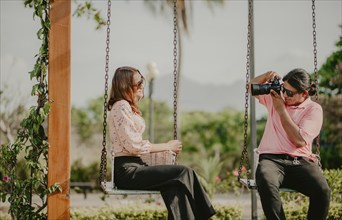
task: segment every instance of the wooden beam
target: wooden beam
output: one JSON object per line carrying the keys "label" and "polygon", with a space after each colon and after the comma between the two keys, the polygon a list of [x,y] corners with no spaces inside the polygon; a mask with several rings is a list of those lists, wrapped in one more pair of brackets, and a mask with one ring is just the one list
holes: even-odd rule
{"label": "wooden beam", "polygon": [[48,120],[48,139],[49,143],[48,162],[48,185],[49,187],[55,183],[59,183],[62,187],[62,192],[57,192],[48,196],[48,210],[47,208],[48,219],[61,219],[65,220],[70,219],[70,199],[69,195],[70,189],[70,152],[71,120],[70,93],[70,83],[71,79],[70,72],[70,57],[71,45],[70,41],[71,25],[71,0],[52,0],[50,14],[51,28],[49,36],[49,60],[48,85],[49,99],[53,100]]}

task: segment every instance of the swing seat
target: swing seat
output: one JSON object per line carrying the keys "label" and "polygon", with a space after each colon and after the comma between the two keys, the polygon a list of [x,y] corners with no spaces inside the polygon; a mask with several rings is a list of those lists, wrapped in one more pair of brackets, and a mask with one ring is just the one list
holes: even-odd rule
{"label": "swing seat", "polygon": [[102,188],[105,193],[109,195],[136,195],[153,194],[157,194],[161,193],[159,191],[155,191],[139,190],[130,190],[116,189],[118,188],[113,185],[113,182],[106,182],[106,184],[105,185],[103,181],[101,184],[101,186]]}
{"label": "swing seat", "polygon": [[253,179],[249,179],[249,183],[248,184],[248,179],[244,179],[240,178],[239,181],[240,183],[250,189],[257,189],[256,181]]}
{"label": "swing seat", "polygon": [[119,189],[115,186],[114,181],[114,154],[112,153],[111,163],[112,165],[112,176],[111,181],[101,182],[101,187],[106,194],[111,195],[136,195],[153,194],[158,194],[161,192],[159,191],[140,190],[135,190]]}
{"label": "swing seat", "polygon": [[[240,183],[250,189],[257,189],[256,181],[253,179],[249,179],[249,185],[248,183],[248,179],[242,179],[242,177],[239,181]],[[298,191],[288,188],[280,188],[280,191],[283,192],[296,192]]]}
{"label": "swing seat", "polygon": [[[239,178],[239,182],[246,187],[250,189],[257,189],[257,185],[255,179],[243,178]],[[259,161],[259,157],[260,153],[257,147],[253,151],[254,162],[255,161]],[[289,188],[280,188],[280,191],[283,192],[296,192],[296,191]],[[258,165],[258,163],[254,163],[254,170],[256,170]],[[255,177],[255,174],[254,175]]]}

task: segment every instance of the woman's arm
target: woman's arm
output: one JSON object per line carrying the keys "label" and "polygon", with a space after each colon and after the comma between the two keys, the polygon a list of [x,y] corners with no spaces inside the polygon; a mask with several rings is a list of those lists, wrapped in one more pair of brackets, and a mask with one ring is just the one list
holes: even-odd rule
{"label": "woman's arm", "polygon": [[166,143],[152,144],[151,145],[151,152],[156,152],[167,151],[169,150],[175,152],[177,154],[181,152],[182,148],[182,143],[178,140],[172,140]]}

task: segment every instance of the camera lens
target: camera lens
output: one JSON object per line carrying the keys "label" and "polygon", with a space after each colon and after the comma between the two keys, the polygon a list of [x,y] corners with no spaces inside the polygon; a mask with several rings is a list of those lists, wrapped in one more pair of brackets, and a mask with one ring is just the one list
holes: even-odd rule
{"label": "camera lens", "polygon": [[253,96],[267,94],[271,93],[270,92],[271,84],[251,84],[251,92]]}

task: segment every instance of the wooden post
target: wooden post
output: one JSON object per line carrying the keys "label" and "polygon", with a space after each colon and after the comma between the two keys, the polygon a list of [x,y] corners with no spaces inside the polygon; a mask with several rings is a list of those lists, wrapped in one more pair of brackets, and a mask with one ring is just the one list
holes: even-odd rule
{"label": "wooden post", "polygon": [[47,208],[48,219],[61,219],[65,220],[70,219],[70,199],[69,195],[70,169],[70,148],[71,118],[70,95],[70,60],[71,6],[71,0],[53,0],[51,3],[50,19],[51,23],[51,28],[49,36],[49,60],[48,85],[49,99],[53,100],[48,120],[48,139],[49,143],[48,162],[48,185],[49,187],[55,183],[59,183],[62,187],[62,192],[57,192],[48,196],[48,210]]}

